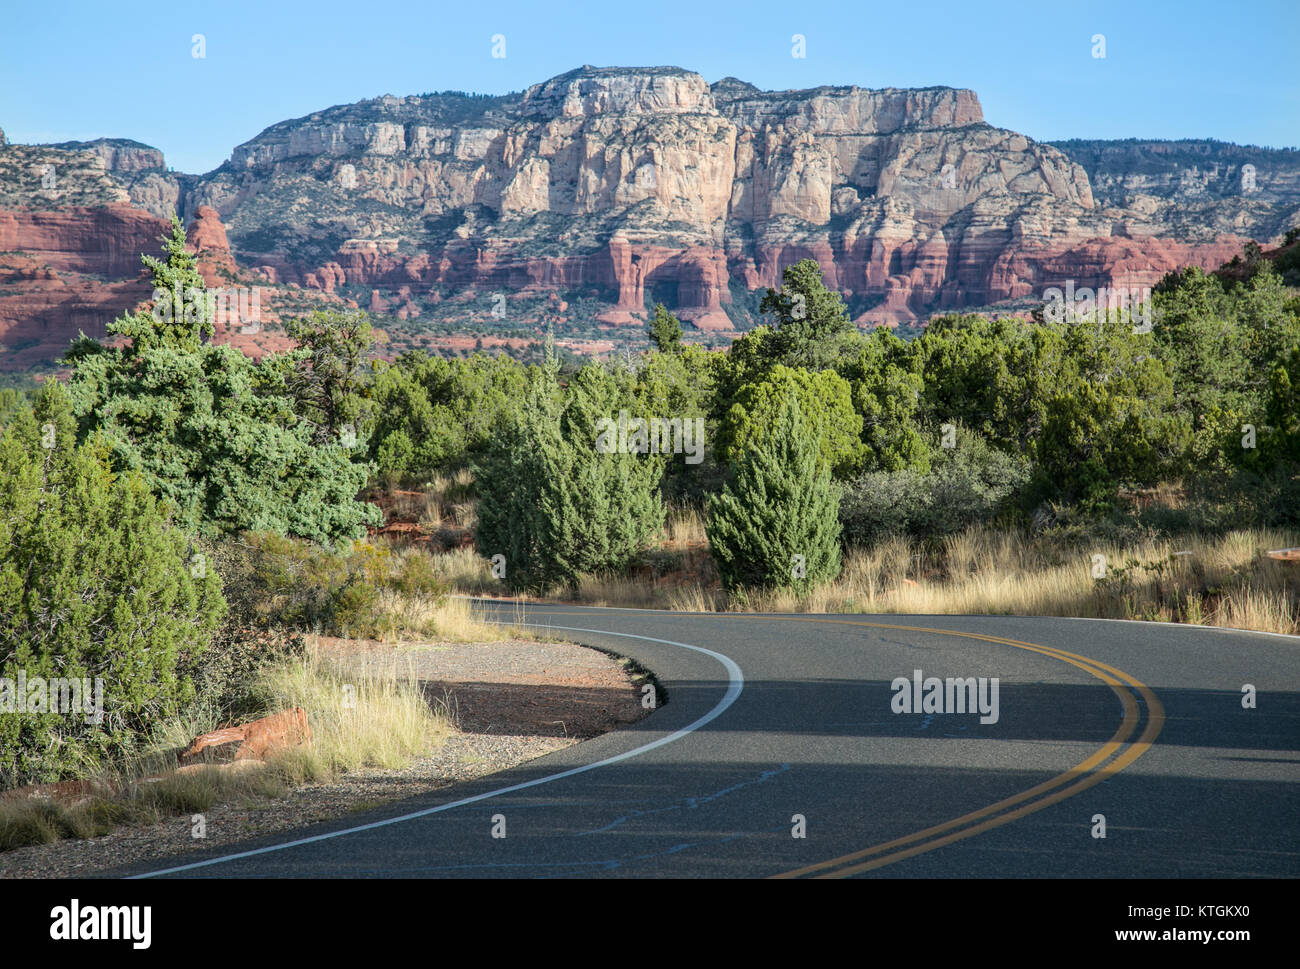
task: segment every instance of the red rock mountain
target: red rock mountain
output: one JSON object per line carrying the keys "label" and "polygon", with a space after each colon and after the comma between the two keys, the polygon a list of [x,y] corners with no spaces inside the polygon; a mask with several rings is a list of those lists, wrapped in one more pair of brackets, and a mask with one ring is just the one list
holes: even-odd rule
{"label": "red rock mountain", "polygon": [[815,258],[861,324],[911,322],[940,311],[1033,301],[1049,286],[1145,286],[1181,265],[1217,266],[1238,252],[1248,236],[1271,242],[1300,218],[1300,160],[1292,153],[1208,143],[1071,143],[1056,147],[986,124],[974,92],[949,88],[864,90],[852,86],[768,93],[730,77],[714,84],[679,68],[583,68],[507,96],[487,97],[456,93],[372,99],[277,124],[235,149],[229,161],[204,177],[170,174],[146,146],[122,141],[0,148],[0,251],[22,255],[0,257],[0,366],[25,365],[94,314],[80,286],[99,286],[102,307],[129,299],[140,251],[155,251],[161,216],[175,207],[185,213],[214,273],[274,285],[286,305],[314,298],[349,301],[382,315],[395,338],[442,323],[482,333],[518,334],[549,320],[561,334],[600,338],[645,319],[647,305],[661,300],[707,336],[755,323],[758,288],[778,284],[782,269],[801,258]]}

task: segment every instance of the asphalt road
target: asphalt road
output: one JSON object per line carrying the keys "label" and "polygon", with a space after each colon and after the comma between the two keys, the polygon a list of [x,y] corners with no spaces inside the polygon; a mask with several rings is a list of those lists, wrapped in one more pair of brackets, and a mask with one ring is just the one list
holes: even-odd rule
{"label": "asphalt road", "polygon": [[[707,615],[529,605],[524,618],[567,638],[630,656],[656,673],[667,700],[634,726],[449,791],[213,854],[137,869],[155,877],[1076,877],[1236,877],[1300,875],[1300,638],[1167,625],[1045,618],[989,617]],[[997,719],[975,712],[894,712],[918,668],[924,677],[985,678],[987,701],[997,678]],[[516,608],[489,604],[489,615],[517,622]],[[1244,685],[1255,687],[1255,708],[1243,708]]]}

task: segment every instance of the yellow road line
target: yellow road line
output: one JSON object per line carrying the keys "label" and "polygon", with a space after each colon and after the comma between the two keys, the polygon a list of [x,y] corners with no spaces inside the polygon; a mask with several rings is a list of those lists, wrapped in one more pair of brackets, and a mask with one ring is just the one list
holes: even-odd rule
{"label": "yellow road line", "polygon": [[[1035,652],[1076,666],[1110,686],[1120,700],[1124,715],[1114,735],[1089,757],[1060,774],[1025,791],[942,824],[862,850],[773,876],[778,879],[793,878],[820,872],[819,878],[838,878],[879,868],[962,840],[1025,817],[1083,791],[1124,769],[1147,751],[1164,726],[1164,709],[1152,689],[1127,673],[1100,661],[1054,647],[982,634],[945,629],[842,619],[738,614],[689,616],[667,613],[671,618],[726,618],[836,624],[944,635],[990,642]],[[1127,685],[1141,694],[1147,708],[1147,724],[1138,740],[1108,764],[1104,763],[1126,744],[1140,721],[1140,710]],[[883,855],[870,861],[861,861],[874,855]]]}
{"label": "yellow road line", "polygon": [[[1106,682],[1121,700],[1125,714],[1114,736],[1093,755],[1063,773],[1021,793],[939,825],[853,853],[780,874],[775,878],[792,878],[834,868],[919,841],[925,842],[874,860],[817,876],[841,877],[882,867],[978,834],[1034,813],[1090,787],[1132,763],[1149,748],[1164,724],[1163,708],[1153,691],[1127,673],[1096,660],[1053,647],[980,634],[952,630],[850,620],[791,617],[755,617],[797,622],[830,623],[958,636],[1022,648],[1069,663]],[[1130,738],[1140,717],[1135,699],[1115,677],[1140,691],[1148,708],[1148,724],[1139,740],[1109,764],[1096,770]],[[1042,795],[1050,795],[972,827],[965,826]],[[935,837],[956,828],[963,828],[945,836]]]}

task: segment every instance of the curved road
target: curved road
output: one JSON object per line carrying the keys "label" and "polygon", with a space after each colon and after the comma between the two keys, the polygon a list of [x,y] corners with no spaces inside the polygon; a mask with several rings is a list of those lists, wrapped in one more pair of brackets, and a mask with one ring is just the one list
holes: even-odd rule
{"label": "curved road", "polygon": [[[473,783],[300,832],[131,872],[156,877],[1020,877],[1235,877],[1300,875],[1300,638],[1160,624],[1012,617],[706,615],[528,605],[527,624],[628,656],[655,672],[668,700],[639,723]],[[911,686],[915,670],[928,677],[983,681],[986,716],[951,708],[959,693]],[[517,623],[518,608],[482,602],[491,617]],[[925,710],[895,713],[896,706],[919,695]],[[1255,708],[1242,707],[1245,684],[1255,688]]]}

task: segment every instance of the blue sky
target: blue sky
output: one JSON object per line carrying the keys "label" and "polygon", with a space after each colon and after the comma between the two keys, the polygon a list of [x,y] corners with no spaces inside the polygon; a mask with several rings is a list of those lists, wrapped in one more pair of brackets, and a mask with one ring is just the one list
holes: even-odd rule
{"label": "blue sky", "polygon": [[[585,63],[603,66],[677,65],[700,73],[711,82],[731,74],[769,90],[852,83],[864,87],[952,85],[976,90],[988,122],[1043,140],[1083,137],[1213,138],[1278,147],[1300,145],[1300,22],[1294,0],[1240,5],[1198,2],[1000,3],[796,3],[635,0],[576,3],[273,2],[53,3],[8,1],[0,18],[0,127],[16,143],[126,136],[162,148],[171,167],[190,172],[207,172],[227,158],[232,148],[277,121],[363,98],[456,89],[497,94],[520,89]],[[806,37],[806,58],[791,57],[793,34]],[[193,58],[191,37],[204,34],[207,57]],[[506,36],[505,58],[491,57],[494,34]],[[1105,59],[1093,57],[1093,34],[1105,35]]]}

